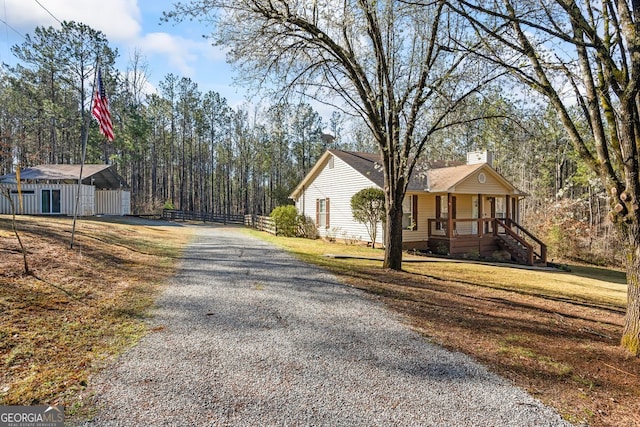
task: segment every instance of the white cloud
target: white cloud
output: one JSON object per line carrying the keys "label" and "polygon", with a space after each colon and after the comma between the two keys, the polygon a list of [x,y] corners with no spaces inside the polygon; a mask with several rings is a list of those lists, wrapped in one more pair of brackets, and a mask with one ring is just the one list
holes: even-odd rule
{"label": "white cloud", "polygon": [[[211,46],[211,40],[202,37],[203,34],[209,34],[211,29],[196,21],[160,23],[161,12],[171,10],[174,0],[37,0],[0,0],[0,18],[23,35],[34,33],[35,28],[39,26],[59,28],[59,23],[47,11],[60,20],[80,22],[104,33],[111,47],[119,49],[119,57],[115,66],[126,70],[128,59],[134,51],[138,51],[149,66],[150,84],[146,91],[150,92],[166,74],[171,73],[191,78],[204,88],[213,87],[230,98],[240,98],[235,89],[229,87],[232,71],[225,61],[226,54],[223,48]],[[0,33],[0,62],[15,63],[15,58],[9,50],[10,46],[22,43],[22,39],[5,26]]]}
{"label": "white cloud", "polygon": [[[36,26],[47,26],[60,27],[55,19],[80,22],[103,32],[111,44],[119,49],[122,59],[126,61],[129,53],[137,49],[152,62],[153,57],[169,68],[187,76],[194,76],[194,63],[201,58],[217,61],[225,56],[212,47],[207,40],[199,37],[194,40],[166,32],[156,32],[144,33],[143,21],[149,27],[157,26],[162,9],[170,9],[171,5],[168,1],[156,1],[153,5],[154,16],[143,17],[138,3],[144,3],[140,0],[37,0],[0,0],[0,14],[9,25],[24,34],[32,34]],[[169,31],[179,30],[176,26],[169,26]],[[187,30],[198,30],[191,25]]]}
{"label": "white cloud", "polygon": [[177,68],[182,75],[192,77],[195,71],[193,65],[201,55],[205,55],[210,46],[204,43],[187,39],[167,33],[161,32],[145,34],[141,39],[136,42],[141,51],[145,53],[148,57],[159,55],[166,57],[170,66]]}
{"label": "white cloud", "polygon": [[136,37],[141,32],[140,19],[140,12],[136,0],[111,0],[107,1],[93,0],[39,0],[40,5],[34,0],[2,0],[0,12],[5,20],[13,27],[24,33],[32,33],[36,26],[51,26],[58,27],[58,23],[53,16],[61,21],[72,21],[81,22],[104,33],[109,40],[116,42],[130,40]]}

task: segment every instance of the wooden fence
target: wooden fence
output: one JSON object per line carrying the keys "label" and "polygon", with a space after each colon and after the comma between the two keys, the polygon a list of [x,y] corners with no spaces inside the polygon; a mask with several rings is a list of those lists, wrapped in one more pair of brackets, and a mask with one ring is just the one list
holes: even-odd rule
{"label": "wooden fence", "polygon": [[276,228],[275,223],[271,217],[266,216],[248,215],[244,215],[244,225],[250,227],[258,229],[258,230],[267,232],[275,235],[277,232]]}
{"label": "wooden fence", "polygon": [[276,228],[273,219],[267,216],[249,215],[231,215],[200,212],[173,210],[164,209],[162,213],[162,219],[170,221],[197,221],[228,224],[240,224],[276,235]]}
{"label": "wooden fence", "polygon": [[244,224],[244,216],[242,215],[223,214],[204,212],[185,211],[164,209],[162,213],[162,219],[172,221],[197,221],[230,224]]}

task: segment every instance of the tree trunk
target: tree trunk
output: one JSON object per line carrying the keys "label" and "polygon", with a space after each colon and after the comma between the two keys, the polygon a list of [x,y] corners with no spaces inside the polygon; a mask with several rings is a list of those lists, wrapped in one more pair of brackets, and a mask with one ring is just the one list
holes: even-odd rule
{"label": "tree trunk", "polygon": [[628,239],[627,254],[627,283],[628,287],[627,296],[627,308],[621,342],[622,346],[636,356],[640,356],[640,226],[637,224],[631,224],[626,231]]}
{"label": "tree trunk", "polygon": [[396,200],[390,203],[387,199],[385,231],[384,242],[385,240],[385,253],[383,267],[384,268],[400,271],[402,267],[402,195],[398,196],[397,191],[389,191],[388,197],[392,197]]}

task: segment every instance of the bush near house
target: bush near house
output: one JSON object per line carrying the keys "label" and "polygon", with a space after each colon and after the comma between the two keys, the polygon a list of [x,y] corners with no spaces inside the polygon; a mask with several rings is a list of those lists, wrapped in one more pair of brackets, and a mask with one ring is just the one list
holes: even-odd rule
{"label": "bush near house", "polygon": [[353,218],[357,221],[365,225],[372,243],[372,247],[375,248],[375,244],[377,237],[377,227],[379,223],[384,221],[386,212],[385,207],[385,196],[384,191],[378,188],[365,188],[353,195],[350,202]]}
{"label": "bush near house", "polygon": [[297,219],[298,223],[298,228],[297,237],[300,237],[310,239],[316,239],[319,237],[317,228],[314,220],[307,216],[302,215],[298,215]]}
{"label": "bush near house", "polygon": [[276,229],[276,234],[285,237],[295,237],[297,229],[298,221],[297,219],[298,215],[297,209],[292,205],[287,205],[283,206],[276,207],[271,213],[270,216],[274,221]]}
{"label": "bush near house", "polygon": [[274,209],[270,215],[270,217],[274,222],[277,235],[287,237],[300,237],[314,239],[318,237],[316,225],[312,219],[303,215],[299,215],[294,205],[284,205]]}

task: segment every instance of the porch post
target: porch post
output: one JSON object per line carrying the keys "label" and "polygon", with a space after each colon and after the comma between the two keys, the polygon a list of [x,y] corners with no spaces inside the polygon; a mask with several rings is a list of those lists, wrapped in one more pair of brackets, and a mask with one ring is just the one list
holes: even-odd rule
{"label": "porch post", "polygon": [[478,193],[478,237],[482,237],[484,233],[483,209],[483,195]]}
{"label": "porch post", "polygon": [[509,221],[512,219],[511,213],[510,196],[511,195],[506,195],[506,213],[505,224],[510,225]]}
{"label": "porch post", "polygon": [[447,193],[448,212],[447,217],[447,236],[450,238],[454,237],[453,236],[453,222],[452,218],[453,214],[452,203],[452,195],[451,193]]}

